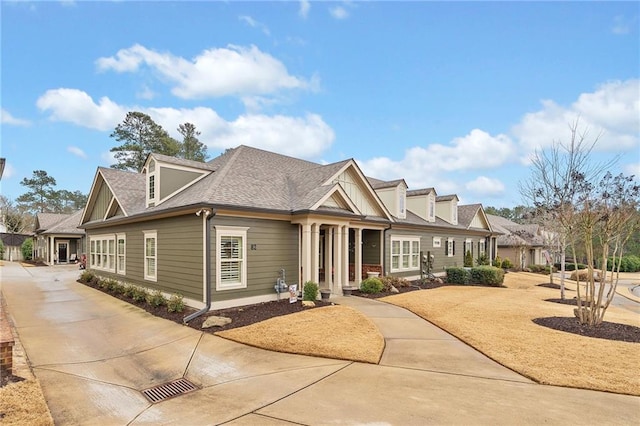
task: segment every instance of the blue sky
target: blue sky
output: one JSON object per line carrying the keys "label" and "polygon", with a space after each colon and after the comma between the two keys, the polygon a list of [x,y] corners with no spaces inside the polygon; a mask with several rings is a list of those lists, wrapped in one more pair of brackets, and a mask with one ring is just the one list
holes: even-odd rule
{"label": "blue sky", "polygon": [[1,154],[8,161],[0,184],[2,194],[13,200],[27,190],[19,182],[41,168],[57,180],[57,188],[88,193],[97,167],[113,164],[110,148],[119,144],[108,136],[129,111],[144,111],[176,138],[179,123],[194,122],[213,159],[227,148],[245,144],[326,164],[354,157],[367,175],[383,179],[404,178],[411,189],[434,187],[439,195],[457,193],[463,204],[481,202],[484,206],[509,207],[523,203],[517,183],[531,175],[526,162],[533,152],[557,141],[568,141],[568,126],[578,118],[590,137],[602,133],[593,155],[596,159],[620,158],[612,172],[640,175],[640,7],[638,2],[132,2],[50,2],[2,1]]}

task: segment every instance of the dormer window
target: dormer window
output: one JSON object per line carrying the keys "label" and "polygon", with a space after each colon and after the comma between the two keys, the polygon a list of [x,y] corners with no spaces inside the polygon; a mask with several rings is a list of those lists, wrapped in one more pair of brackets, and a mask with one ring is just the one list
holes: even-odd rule
{"label": "dormer window", "polygon": [[148,165],[147,170],[147,207],[151,207],[155,206],[156,202],[156,187],[157,183],[156,179],[155,160],[151,160]]}

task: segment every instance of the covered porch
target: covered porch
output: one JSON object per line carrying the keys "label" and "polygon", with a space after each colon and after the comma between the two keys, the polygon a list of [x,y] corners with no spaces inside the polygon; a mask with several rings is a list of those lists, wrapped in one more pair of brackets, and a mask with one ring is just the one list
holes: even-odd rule
{"label": "covered porch", "polygon": [[300,284],[310,281],[318,283],[321,289],[329,289],[332,294],[343,295],[343,287],[358,287],[361,281],[366,278],[368,272],[376,272],[383,276],[383,260],[384,226],[375,224],[359,223],[322,218],[313,218],[309,217],[299,222],[300,230]]}

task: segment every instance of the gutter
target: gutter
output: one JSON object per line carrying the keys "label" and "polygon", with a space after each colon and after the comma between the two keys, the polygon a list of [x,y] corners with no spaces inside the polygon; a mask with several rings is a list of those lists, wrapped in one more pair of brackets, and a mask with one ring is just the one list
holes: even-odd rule
{"label": "gutter", "polygon": [[185,324],[197,317],[209,311],[211,307],[211,228],[211,221],[215,215],[214,210],[202,209],[194,213],[198,216],[204,214],[206,218],[205,223],[205,262],[204,266],[205,272],[205,307],[198,311],[183,318],[183,323]]}

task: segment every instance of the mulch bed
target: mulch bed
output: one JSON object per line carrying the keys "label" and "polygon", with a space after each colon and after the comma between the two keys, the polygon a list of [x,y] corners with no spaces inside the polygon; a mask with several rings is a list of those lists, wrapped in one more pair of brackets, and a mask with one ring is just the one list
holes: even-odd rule
{"label": "mulch bed", "polygon": [[[305,307],[299,302],[290,304],[288,298],[280,300],[233,308],[211,311],[192,320],[187,326],[209,333],[241,327],[275,317],[333,304],[332,302],[315,301],[315,307]],[[591,337],[629,342],[640,342],[640,328],[621,324],[603,322],[600,326],[594,327],[581,326],[574,317],[553,317],[551,318],[541,318],[533,320],[536,324],[566,332]],[[198,310],[186,307],[183,312],[168,312],[166,306],[155,307],[147,303],[137,303],[124,295],[111,293],[105,289],[85,283],[79,280],[78,282],[137,306],[156,316],[172,321],[179,324],[183,324],[183,318]],[[432,282],[426,282],[414,281],[410,286],[398,288],[399,293],[386,292],[374,294],[363,293],[357,290],[353,291],[354,296],[364,297],[374,299],[401,293],[431,289],[455,284]],[[201,327],[208,316],[212,315],[230,318],[232,322],[226,326],[203,329]],[[546,299],[549,301],[575,305],[575,299]]]}
{"label": "mulch bed", "polygon": [[533,322],[539,325],[560,331],[588,337],[625,342],[640,343],[640,327],[635,326],[604,321],[597,326],[589,326],[580,324],[575,317],[548,317],[534,319]]}
{"label": "mulch bed", "polygon": [[190,321],[188,325],[193,328],[200,330],[202,325],[208,316],[218,316],[230,318],[233,321],[228,325],[206,329],[202,330],[213,333],[220,331],[245,326],[279,316],[286,315],[319,307],[334,305],[333,303],[318,300],[314,302],[316,306],[308,307],[302,305],[301,300],[291,304],[287,298],[277,301],[264,302],[257,304],[212,311]]}
{"label": "mulch bed", "polygon": [[[211,333],[245,326],[271,318],[324,306],[329,306],[333,304],[332,302],[326,302],[318,300],[314,302],[316,306],[310,307],[304,307],[300,301],[296,303],[289,303],[289,298],[284,298],[278,301],[265,302],[257,304],[218,310],[213,310],[191,320],[186,326],[205,332]],[[122,294],[110,292],[106,289],[78,280],[78,282],[110,295],[121,300],[137,306],[155,316],[169,320],[179,324],[184,324],[183,319],[189,315],[198,311],[198,310],[186,306],[182,312],[169,312],[166,306],[154,306],[144,302],[137,302],[130,298]],[[220,316],[229,318],[233,321],[226,325],[204,329],[200,328],[208,316]]]}

